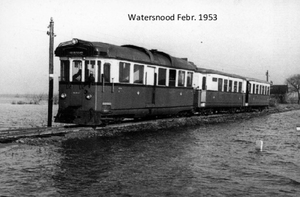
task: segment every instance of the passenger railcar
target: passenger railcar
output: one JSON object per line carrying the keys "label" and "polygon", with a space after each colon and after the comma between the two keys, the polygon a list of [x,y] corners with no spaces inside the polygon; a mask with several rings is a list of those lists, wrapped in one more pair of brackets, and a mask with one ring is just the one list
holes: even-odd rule
{"label": "passenger railcar", "polygon": [[176,58],[166,53],[156,50],[148,50],[141,47],[130,45],[118,46],[100,42],[90,42],[76,39],[66,42],[62,43],[55,49],[55,55],[60,57],[61,71],[59,86],[59,109],[55,118],[56,122],[95,126],[105,124],[110,121],[121,120],[125,118],[141,118],[149,116],[182,115],[197,113],[204,114],[223,111],[234,111],[255,108],[264,108],[268,106],[270,83],[209,69],[199,68],[194,64],[186,59]]}
{"label": "passenger railcar", "polygon": [[61,66],[61,76],[59,84],[59,92],[60,96],[58,113],[55,122],[74,123],[84,125],[98,125],[113,119],[134,118],[149,116],[168,115],[182,113],[193,113],[193,98],[194,94],[193,85],[193,78],[195,67],[185,59],[175,58],[163,52],[155,50],[151,50],[131,45],[118,46],[99,42],[90,42],[74,39],[72,41],[61,43],[55,51],[56,56],[60,56]]}
{"label": "passenger railcar", "polygon": [[270,83],[260,80],[251,78],[247,78],[247,94],[248,96],[247,101],[247,105],[250,109],[254,108],[255,109],[262,109],[269,105],[270,89]]}
{"label": "passenger railcar", "polygon": [[214,70],[209,69],[197,68],[195,75],[195,83],[199,85],[195,89],[195,111],[206,114],[209,113],[214,113],[223,111],[227,112],[244,111],[249,111],[255,109],[261,110],[267,108],[269,104],[270,83],[260,80],[245,77],[233,74],[226,73]]}
{"label": "passenger railcar", "polygon": [[195,97],[196,103],[196,111],[203,113],[207,113],[225,111],[231,111],[240,110],[245,107],[246,91],[246,85],[247,81],[244,77],[236,75],[208,69],[197,68],[196,76],[195,77],[198,81],[195,82],[199,84],[196,89]]}

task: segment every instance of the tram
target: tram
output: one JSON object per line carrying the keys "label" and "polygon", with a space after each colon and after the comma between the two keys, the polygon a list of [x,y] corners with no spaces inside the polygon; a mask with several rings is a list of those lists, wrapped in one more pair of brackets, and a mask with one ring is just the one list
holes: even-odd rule
{"label": "tram", "polygon": [[227,110],[233,111],[254,108],[264,109],[268,107],[270,83],[235,75],[198,67],[193,63],[184,58],[177,58],[158,50],[149,50],[142,47],[131,45],[125,45],[119,46],[101,42],[93,42],[76,39],[70,41],[63,42],[56,48],[55,53],[60,59],[59,104],[58,112],[55,118],[56,122],[95,126],[106,124],[112,121],[119,121],[125,118],[138,118],[179,115],[188,115],[217,112]]}

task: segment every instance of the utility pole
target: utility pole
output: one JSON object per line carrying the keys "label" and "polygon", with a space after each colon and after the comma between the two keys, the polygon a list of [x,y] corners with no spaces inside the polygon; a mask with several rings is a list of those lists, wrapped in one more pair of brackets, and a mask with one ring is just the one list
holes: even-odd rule
{"label": "utility pole", "polygon": [[266,76],[266,80],[269,81],[269,74],[267,69]]}
{"label": "utility pole", "polygon": [[53,54],[54,36],[54,23],[52,17],[51,17],[50,21],[50,25],[48,26],[49,30],[47,33],[50,37],[49,52],[49,92],[48,97],[49,95],[48,102],[48,122],[47,126],[50,127],[52,127],[52,121],[53,103],[53,83],[54,85],[53,78]]}

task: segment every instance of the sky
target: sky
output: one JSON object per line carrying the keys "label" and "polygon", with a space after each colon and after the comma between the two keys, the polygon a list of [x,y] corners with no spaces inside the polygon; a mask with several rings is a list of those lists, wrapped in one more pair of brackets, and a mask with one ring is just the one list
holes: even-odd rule
{"label": "sky", "polygon": [[[269,80],[276,84],[284,84],[286,78],[294,74],[300,74],[300,0],[184,0],[150,0],[146,1],[134,0],[0,0],[0,90],[0,94],[17,94],[48,93],[49,75],[49,37],[47,33],[51,16],[54,22],[54,50],[60,43],[76,38],[89,41],[96,41],[119,45],[128,44],[136,45],[149,49],[157,49],[176,57],[187,58],[199,67],[213,69],[259,79],[266,80],[266,71],[269,71]],[[128,14],[144,15],[175,16],[173,21],[137,21],[129,20]],[[54,55],[54,80],[55,88],[54,93],[58,92],[59,58]],[[200,20],[200,16],[206,14],[216,15],[216,20]],[[180,20],[177,15],[186,16],[194,16],[194,20]]]}

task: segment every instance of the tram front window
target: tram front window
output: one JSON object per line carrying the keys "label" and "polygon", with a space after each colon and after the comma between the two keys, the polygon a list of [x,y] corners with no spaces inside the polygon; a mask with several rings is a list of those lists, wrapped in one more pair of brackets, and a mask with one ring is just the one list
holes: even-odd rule
{"label": "tram front window", "polygon": [[78,82],[82,81],[82,61],[78,60],[74,60],[72,63],[72,81],[74,82]]}
{"label": "tram front window", "polygon": [[61,70],[60,81],[69,81],[69,75],[70,69],[70,65],[68,60],[61,60]]}
{"label": "tram front window", "polygon": [[85,81],[88,82],[95,82],[95,72],[96,74],[95,70],[96,66],[95,65],[95,61],[93,60],[91,61],[85,61]]}

